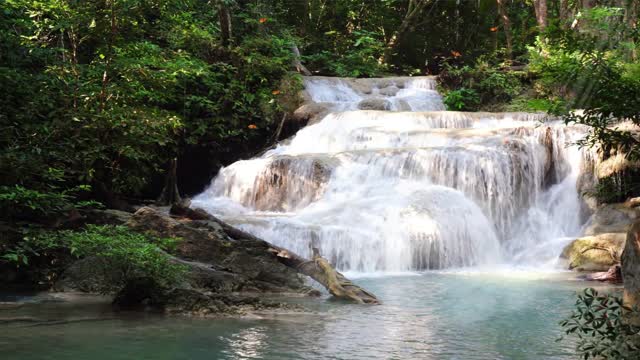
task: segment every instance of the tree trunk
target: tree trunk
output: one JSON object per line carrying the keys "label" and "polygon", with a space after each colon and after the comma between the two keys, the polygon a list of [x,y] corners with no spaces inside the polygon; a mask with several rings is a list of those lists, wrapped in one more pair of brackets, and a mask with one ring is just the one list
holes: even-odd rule
{"label": "tree trunk", "polygon": [[201,209],[190,209],[187,204],[181,203],[173,205],[171,209],[171,214],[179,216],[183,216],[192,220],[202,220],[213,221],[220,225],[227,236],[237,241],[248,240],[265,244],[268,252],[272,253],[277,257],[278,261],[302,274],[310,277],[325,287],[333,296],[362,304],[379,304],[380,302],[374,295],[362,288],[354,284],[339,272],[334,269],[327,260],[321,257],[317,249],[313,248],[313,256],[311,260],[302,257],[286,249],[276,246],[232,226]]}
{"label": "tree trunk", "polygon": [[[633,32],[637,30],[638,24],[638,20],[640,4],[639,0],[627,0],[626,5],[625,17],[628,28]],[[631,52],[631,60],[636,61],[638,57],[636,48],[635,47],[635,41],[632,37],[630,41],[631,41],[633,46]]]}
{"label": "tree trunk", "polygon": [[424,10],[431,0],[410,0],[406,14],[401,24],[389,39],[386,45],[382,60],[385,63],[389,64],[396,48],[402,41],[408,32],[409,33],[413,29],[417,21]]}
{"label": "tree trunk", "polygon": [[180,202],[181,198],[178,190],[177,179],[177,159],[175,158],[170,161],[165,178],[165,183],[161,194],[157,200],[157,205],[171,205]]}
{"label": "tree trunk", "polygon": [[221,32],[221,45],[224,47],[228,47],[231,41],[232,37],[232,29],[231,16],[230,12],[228,8],[223,1],[219,1],[218,11],[218,15]]}
{"label": "tree trunk", "polygon": [[582,8],[584,9],[588,9],[593,7],[595,6],[594,2],[595,4],[594,0],[582,0]]}
{"label": "tree trunk", "polygon": [[568,25],[569,13],[569,0],[560,0],[559,7],[559,16],[562,28],[567,28],[569,24]]}
{"label": "tree trunk", "polygon": [[496,0],[497,2],[499,12],[502,22],[505,34],[506,42],[507,54],[510,60],[512,57],[512,49],[513,51],[512,44],[511,23],[510,19],[508,15],[508,12],[505,6],[505,0]]}
{"label": "tree trunk", "polygon": [[547,25],[547,12],[548,14],[547,4],[546,0],[534,0],[533,5],[534,3],[534,8],[537,22],[539,30],[542,32],[546,29]]}
{"label": "tree trunk", "polygon": [[[635,222],[627,233],[627,237],[624,249],[621,257],[622,275],[624,283],[624,287],[623,302],[624,306],[631,308],[635,306],[640,306],[640,222]],[[636,318],[630,319],[635,323],[640,323],[640,319]]]}

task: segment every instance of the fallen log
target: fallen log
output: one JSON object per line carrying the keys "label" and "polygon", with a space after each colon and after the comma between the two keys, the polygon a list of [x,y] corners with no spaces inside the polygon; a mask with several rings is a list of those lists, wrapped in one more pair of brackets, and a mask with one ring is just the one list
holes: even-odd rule
{"label": "fallen log", "polygon": [[220,225],[227,236],[237,241],[249,240],[250,241],[264,243],[267,247],[268,251],[276,256],[279,262],[295,270],[299,273],[310,277],[326,288],[331,294],[337,298],[344,299],[362,304],[380,304],[380,301],[373,294],[353,283],[342,274],[333,268],[327,259],[320,256],[318,249],[312,248],[313,256],[311,260],[302,257],[286,249],[274,245],[253,235],[232,226],[214,216],[199,208],[195,209],[190,208],[188,202],[182,202],[172,206],[170,212],[173,215],[187,218],[191,220],[201,220],[212,221]]}

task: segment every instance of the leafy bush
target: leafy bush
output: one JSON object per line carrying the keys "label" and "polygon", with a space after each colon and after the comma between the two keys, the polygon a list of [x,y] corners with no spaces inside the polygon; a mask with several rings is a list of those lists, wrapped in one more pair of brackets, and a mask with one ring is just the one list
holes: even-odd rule
{"label": "leafy bush", "polygon": [[174,238],[165,239],[152,237],[134,232],[123,226],[106,226],[88,225],[85,229],[76,231],[68,230],[53,232],[45,232],[41,231],[25,233],[21,242],[0,254],[0,261],[10,262],[19,267],[29,266],[35,259],[62,252],[77,258],[94,258],[95,273],[99,278],[95,279],[104,293],[117,291],[126,285],[131,280],[142,277],[149,277],[162,286],[170,286],[178,282],[184,271],[183,266],[172,263],[169,257],[164,251],[171,251],[176,245],[179,240]]}
{"label": "leafy bush", "polygon": [[476,109],[480,103],[480,99],[476,91],[471,89],[462,88],[460,89],[451,91],[447,93],[444,97],[444,103],[448,110],[459,111],[472,111]]}
{"label": "leafy bush", "polygon": [[42,220],[37,217],[46,217],[54,215],[58,215],[73,208],[98,207],[102,205],[95,201],[80,201],[76,200],[77,193],[87,191],[91,188],[87,186],[78,186],[71,189],[61,190],[54,188],[47,192],[43,192],[31,189],[18,185],[11,186],[0,186],[0,218],[10,219],[23,218],[34,220]]}
{"label": "leafy bush", "polygon": [[[460,90],[471,90],[476,93],[477,103],[474,107],[467,107],[468,110],[488,109],[493,110],[497,108],[503,107],[523,92],[524,88],[524,78],[522,73],[503,69],[504,64],[498,63],[495,59],[480,57],[473,67],[468,65],[460,66],[456,66],[446,63],[443,64],[443,68],[439,78],[441,85],[446,89],[455,91]],[[463,94],[455,93],[451,96],[458,98]],[[452,100],[452,104],[458,102]]]}
{"label": "leafy bush", "polygon": [[519,96],[513,100],[510,104],[505,107],[507,111],[539,112],[555,113],[559,111],[558,109],[562,109],[566,107],[565,103],[560,100],[556,100],[541,98],[532,98],[525,96]]}
{"label": "leafy bush", "polygon": [[386,65],[380,63],[379,59],[383,54],[385,47],[378,34],[367,31],[361,30],[354,31],[351,37],[343,38],[335,31],[326,32],[327,37],[335,36],[336,48],[334,51],[324,50],[317,53],[308,55],[304,57],[310,68],[323,74],[345,77],[372,77],[382,75],[386,69]]}
{"label": "leafy bush", "polygon": [[577,351],[583,359],[636,359],[640,358],[640,326],[631,325],[626,317],[639,315],[637,309],[628,309],[623,306],[621,298],[608,294],[601,294],[593,289],[585,289],[583,293],[579,295],[576,304],[576,309],[570,317],[560,322],[566,334],[578,337]]}

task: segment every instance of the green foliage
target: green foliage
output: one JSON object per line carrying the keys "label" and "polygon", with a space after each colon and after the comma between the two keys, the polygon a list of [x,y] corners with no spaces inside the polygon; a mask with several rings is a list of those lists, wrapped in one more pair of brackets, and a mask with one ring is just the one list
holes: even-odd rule
{"label": "green foliage", "polygon": [[590,195],[594,196],[600,203],[608,203],[623,202],[628,199],[640,195],[640,175],[637,170],[628,170],[618,172],[613,175],[605,177],[599,179],[593,191]]}
{"label": "green foliage", "polygon": [[470,111],[476,109],[480,103],[480,99],[476,91],[472,89],[461,88],[449,92],[445,95],[443,100],[448,110],[459,111]]}
{"label": "green foliage", "polygon": [[[386,66],[379,61],[383,54],[385,47],[378,34],[363,30],[352,32],[352,36],[336,42],[341,43],[335,51],[324,50],[311,55],[305,56],[304,60],[308,63],[310,67],[323,74],[345,77],[370,77],[381,76],[386,70]],[[328,37],[338,37],[337,31],[331,31],[324,34]]]}
{"label": "green foliage", "polygon": [[608,294],[601,294],[593,289],[587,289],[579,295],[576,304],[576,308],[571,316],[560,323],[567,335],[574,336],[578,339],[577,347],[578,355],[585,359],[637,359],[640,355],[640,327],[632,325],[626,318],[639,315],[638,311],[623,307],[621,298]]}
{"label": "green foliage", "polygon": [[3,218],[25,218],[33,220],[39,220],[38,217],[48,217],[54,215],[59,215],[69,210],[90,207],[101,207],[100,203],[91,200],[87,201],[78,201],[76,196],[82,192],[88,191],[91,188],[87,186],[78,186],[74,188],[57,191],[53,188],[47,192],[41,192],[36,190],[28,189],[19,185],[11,186],[0,186],[0,212]]}
{"label": "green foliage", "polygon": [[539,112],[543,112],[554,113],[561,109],[566,107],[563,101],[559,100],[555,100],[544,98],[531,98],[525,95],[524,96],[520,96],[514,99],[506,108],[507,111]]}
{"label": "green foliage", "polygon": [[524,79],[521,73],[505,70],[503,63],[497,63],[496,59],[482,58],[472,67],[467,65],[457,66],[445,63],[439,78],[445,89],[452,89],[453,97],[447,104],[449,109],[460,108],[455,106],[459,98],[470,97],[475,99],[467,102],[464,107],[466,110],[491,109],[505,105],[522,93],[524,89]]}
{"label": "green foliage", "polygon": [[90,258],[94,265],[95,275],[99,277],[96,281],[105,293],[118,291],[133,279],[141,277],[149,277],[162,286],[170,286],[177,283],[184,272],[184,267],[173,263],[164,251],[172,251],[180,240],[174,238],[160,239],[133,232],[124,226],[106,226],[88,225],[85,229],[76,231],[66,230],[54,232],[34,231],[25,233],[21,241],[1,254],[0,259],[18,266],[27,266],[39,257],[47,256],[57,252],[66,252],[77,258]]}
{"label": "green foliage", "polygon": [[218,46],[217,8],[203,1],[84,1],[80,2],[12,0],[0,3],[0,31],[3,42],[0,49],[0,149],[0,185],[12,186],[16,184],[45,193],[51,180],[41,175],[46,168],[65,169],[62,181],[69,189],[81,184],[90,184],[95,195],[116,194],[135,195],[140,193],[163,168],[167,161],[195,144],[205,144],[211,153],[228,153],[252,143],[264,144],[282,116],[281,98],[297,93],[300,88],[280,89],[280,83],[290,70],[292,37],[283,32],[273,32],[260,24],[229,49]]}

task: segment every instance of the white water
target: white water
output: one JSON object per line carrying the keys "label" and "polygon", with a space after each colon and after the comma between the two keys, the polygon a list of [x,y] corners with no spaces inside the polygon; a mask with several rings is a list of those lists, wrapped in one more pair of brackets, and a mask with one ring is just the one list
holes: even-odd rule
{"label": "white water", "polygon": [[[556,121],[541,122],[544,116],[533,114],[501,114],[445,112],[433,78],[352,80],[323,78],[307,80],[306,87],[313,101],[333,103],[336,110],[318,123],[304,128],[287,144],[282,144],[259,158],[237,162],[222,170],[209,188],[194,199],[193,206],[203,208],[250,232],[303,255],[308,255],[310,245],[316,247],[341,270],[363,272],[384,272],[500,265],[551,268],[568,239],[580,235],[580,202],[576,185],[583,156],[577,148],[568,145],[582,135],[582,130]],[[392,104],[390,111],[355,111],[360,101],[371,97],[382,98]]]}

